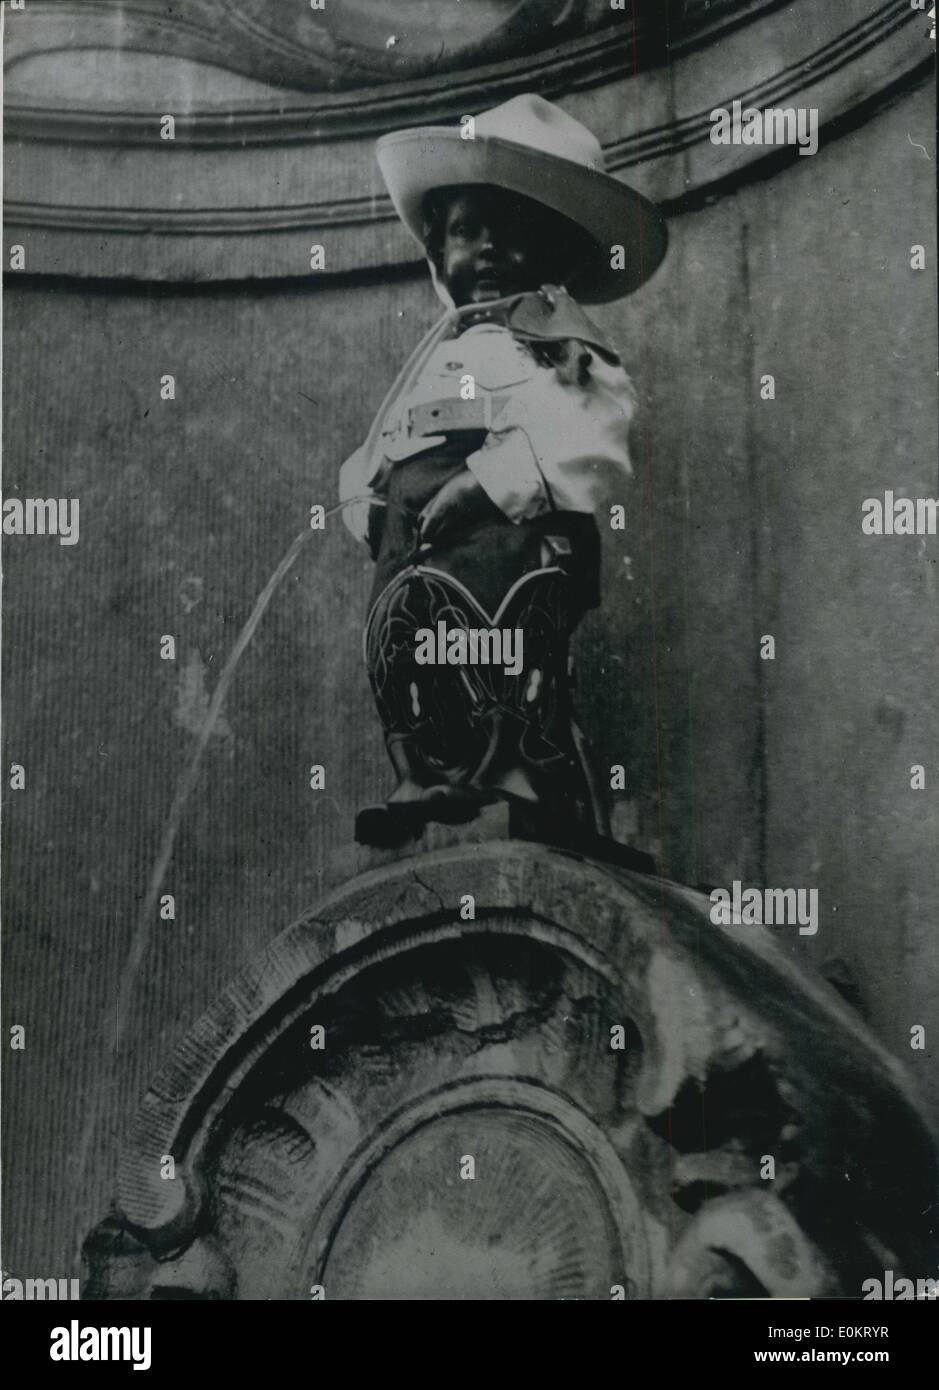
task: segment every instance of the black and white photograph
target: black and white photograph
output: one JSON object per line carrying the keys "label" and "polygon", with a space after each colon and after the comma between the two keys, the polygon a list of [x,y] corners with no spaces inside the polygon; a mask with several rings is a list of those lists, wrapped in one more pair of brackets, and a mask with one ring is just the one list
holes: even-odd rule
{"label": "black and white photograph", "polygon": [[[43,1304],[44,1333],[19,1332],[27,1365],[121,1361],[137,1370],[176,1371],[186,1314],[58,1306],[116,1302],[326,1303],[353,1301],[642,1302],[638,1340],[693,1324],[733,1343],[738,1362],[888,1362],[927,1330],[939,1289],[939,548],[935,8],[922,0],[6,0],[3,6],[2,495],[3,1301]],[[893,1329],[890,1303],[916,1304]]]}

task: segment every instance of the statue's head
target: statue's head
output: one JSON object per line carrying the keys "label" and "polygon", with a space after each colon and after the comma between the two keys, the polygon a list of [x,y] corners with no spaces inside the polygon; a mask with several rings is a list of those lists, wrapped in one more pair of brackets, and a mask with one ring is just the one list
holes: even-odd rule
{"label": "statue's head", "polygon": [[443,286],[455,305],[481,303],[540,288],[544,284],[576,286],[579,271],[596,252],[595,243],[588,233],[564,216],[530,198],[492,185],[454,185],[431,191],[424,200],[424,244],[438,283]]}

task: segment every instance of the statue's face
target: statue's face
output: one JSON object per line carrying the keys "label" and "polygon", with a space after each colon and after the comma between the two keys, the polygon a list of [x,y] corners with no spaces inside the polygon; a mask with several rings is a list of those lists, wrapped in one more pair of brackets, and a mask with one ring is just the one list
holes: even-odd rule
{"label": "statue's face", "polygon": [[446,210],[443,246],[443,280],[455,304],[482,303],[525,291],[536,290],[545,282],[558,283],[557,240],[553,234],[560,219],[538,203],[497,188],[467,187],[455,193]]}

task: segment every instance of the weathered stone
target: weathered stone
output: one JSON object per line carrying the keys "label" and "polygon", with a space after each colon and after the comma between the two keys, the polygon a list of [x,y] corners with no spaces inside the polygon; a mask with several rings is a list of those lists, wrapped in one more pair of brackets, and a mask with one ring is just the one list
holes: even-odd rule
{"label": "weathered stone", "polygon": [[[936,1191],[936,1153],[902,1074],[831,988],[793,963],[766,930],[714,927],[701,894],[533,843],[495,840],[439,850],[376,869],[346,885],[283,933],[191,1030],[144,1101],[120,1175],[120,1212],[87,1243],[91,1297],[206,1297],[304,1299],[319,1285],[329,1298],[607,1298],[618,1284],[632,1297],[855,1293],[877,1249],[896,1251],[895,1268],[924,1268],[929,1236],[921,1216]],[[174,1155],[176,1179],[161,1179],[162,1155]],[[475,920],[459,915],[465,893],[475,897]],[[767,1154],[775,1158],[776,1178],[760,1174]]]}

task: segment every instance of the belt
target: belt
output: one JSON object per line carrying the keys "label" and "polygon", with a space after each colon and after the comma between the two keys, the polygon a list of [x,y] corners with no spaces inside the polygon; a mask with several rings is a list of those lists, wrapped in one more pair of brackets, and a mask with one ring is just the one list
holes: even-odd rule
{"label": "belt", "polygon": [[478,399],[443,399],[429,402],[409,408],[405,416],[405,427],[408,437],[416,437],[463,429],[490,429],[493,420],[510,400],[508,395],[491,395],[487,392]]}

